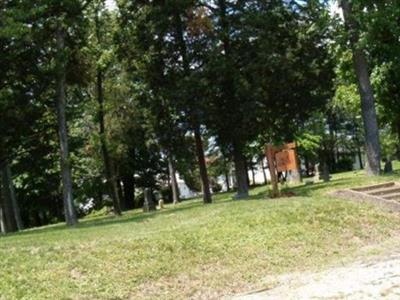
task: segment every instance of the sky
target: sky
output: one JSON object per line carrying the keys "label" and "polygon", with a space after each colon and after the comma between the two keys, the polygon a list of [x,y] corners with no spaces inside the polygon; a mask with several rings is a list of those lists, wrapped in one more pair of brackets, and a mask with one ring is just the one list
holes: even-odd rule
{"label": "sky", "polygon": [[106,0],[106,6],[110,9],[115,9],[116,7],[116,5],[115,0]]}
{"label": "sky", "polygon": [[[338,1],[331,1],[331,12],[334,13],[339,13],[340,16],[341,14],[341,12],[338,6]],[[115,0],[106,0],[106,6],[110,9],[115,9],[116,7],[116,5]]]}

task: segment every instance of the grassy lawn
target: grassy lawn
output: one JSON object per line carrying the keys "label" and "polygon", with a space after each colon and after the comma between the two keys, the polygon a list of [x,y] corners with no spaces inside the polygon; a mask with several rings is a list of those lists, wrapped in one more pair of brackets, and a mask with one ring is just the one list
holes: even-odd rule
{"label": "grassy lawn", "polygon": [[0,299],[156,299],[219,298],[223,295],[245,291],[263,285],[267,276],[286,272],[319,269],[351,259],[361,254],[365,248],[368,254],[377,253],[387,241],[397,240],[400,226],[400,216],[371,206],[333,198],[325,195],[328,191],[353,185],[361,185],[392,180],[400,180],[400,173],[379,178],[367,177],[361,172],[350,172],[335,175],[330,183],[317,183],[313,185],[288,187],[297,196],[272,200],[267,198],[268,192],[266,187],[253,188],[250,201],[234,201],[229,193],[216,195],[214,204],[204,206],[199,199],[184,202],[175,207],[171,205],[162,211],[144,215],[138,210],[129,212],[120,218],[108,217],[86,218],[76,228],[68,229],[62,224],[31,230],[0,238]]}

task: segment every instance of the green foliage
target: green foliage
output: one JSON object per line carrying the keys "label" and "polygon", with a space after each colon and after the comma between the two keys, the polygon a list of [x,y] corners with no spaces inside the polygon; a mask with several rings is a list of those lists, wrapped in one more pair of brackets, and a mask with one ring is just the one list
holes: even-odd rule
{"label": "green foliage", "polygon": [[[372,1],[353,1],[355,16],[360,32],[360,46],[367,50],[367,57],[371,72],[371,77],[378,105],[378,117],[383,129],[389,123],[392,131],[396,134],[398,140],[400,135],[400,102],[398,98],[399,91],[398,82],[398,78],[400,62],[397,55],[399,48],[398,38],[400,30],[397,18],[400,7],[396,1],[387,1],[380,3],[376,3]],[[347,85],[355,82],[351,73],[351,57],[349,51],[341,49],[343,52],[338,57],[340,72],[337,72],[340,79],[347,81],[341,83]],[[345,91],[338,89],[337,95],[340,97],[346,97],[348,102],[356,103],[355,99]],[[342,41],[339,37],[338,41]]]}
{"label": "green foliage", "polygon": [[390,128],[386,127],[381,133],[381,138],[382,158],[392,160],[395,158],[398,153],[398,142],[395,135],[391,132]]}
{"label": "green foliage", "polygon": [[322,138],[322,136],[318,134],[314,134],[307,132],[305,132],[295,138],[300,151],[303,155],[307,155],[309,157],[318,157],[318,152],[321,146]]}
{"label": "green foliage", "polygon": [[[67,109],[69,120],[76,119],[83,97],[81,91],[87,79],[85,57],[80,50],[84,46],[86,32],[84,10],[85,2],[76,0],[70,1],[42,1],[33,5],[33,1],[1,1],[0,8],[0,50],[2,54],[0,60],[0,69],[5,70],[0,79],[0,141],[1,145],[0,156],[0,165],[5,158],[11,161],[15,176],[14,180],[24,222],[28,226],[45,224],[63,219],[58,156],[58,137],[55,130],[55,76],[58,66],[62,65],[66,67],[69,99]],[[57,28],[63,28],[65,35],[65,46],[63,51],[56,51],[55,36]],[[83,136],[73,138],[71,145],[73,151],[82,144]],[[82,173],[79,173],[80,180],[76,182],[76,186],[82,185]]]}
{"label": "green foliage", "polygon": [[[264,135],[264,141],[272,138],[278,142],[292,140],[299,125],[308,119],[310,113],[323,107],[331,95],[332,67],[327,50],[327,45],[322,42],[329,34],[329,20],[324,7],[313,1],[304,6],[294,7],[283,2],[273,2],[266,4],[252,0],[250,4],[242,2],[238,7],[226,1],[226,22],[230,27],[225,29],[215,24],[214,29],[217,40],[211,53],[208,76],[211,103],[208,109],[210,129],[214,130],[221,144],[230,147],[234,143],[244,146],[247,143],[251,143],[260,134]],[[225,31],[232,32],[229,56],[220,51],[218,44],[224,41]],[[222,23],[222,17],[214,16],[215,21]],[[216,11],[223,11],[220,6]]]}
{"label": "green foliage", "polygon": [[333,110],[340,111],[345,114],[346,114],[351,118],[356,118],[361,115],[360,98],[358,91],[358,87],[354,84],[350,84],[348,85],[338,85],[335,92],[335,95],[331,104],[333,109]]}
{"label": "green foliage", "polygon": [[[348,40],[341,20],[330,17],[328,4],[324,1],[218,1],[204,2],[193,0],[157,2],[118,0],[118,11],[108,11],[103,0],[33,1],[4,0],[0,4],[0,112],[0,162],[9,159],[13,170],[14,180],[23,216],[28,226],[41,225],[63,219],[61,195],[58,138],[55,128],[55,75],[58,68],[65,67],[67,75],[67,111],[74,184],[74,196],[77,205],[94,201],[95,209],[100,209],[107,202],[102,146],[105,140],[118,182],[129,177],[136,190],[129,193],[138,195],[144,187],[164,190],[168,189],[167,157],[171,158],[180,176],[192,190],[201,191],[200,175],[193,131],[200,131],[203,139],[208,170],[216,190],[215,179],[231,172],[238,159],[251,165],[261,162],[264,144],[298,141],[300,157],[314,164],[327,159],[332,171],[350,163],[337,160],[342,156],[362,155],[364,137],[360,115],[360,104],[352,62],[352,55],[344,42]],[[395,2],[354,1],[361,32],[360,45],[367,49],[382,131],[382,146],[385,157],[399,154],[400,120],[398,38],[399,30],[398,17],[399,5]],[[99,108],[96,84],[98,71],[103,77],[105,132],[99,133]],[[65,33],[65,48],[58,52],[54,41],[57,27]],[[126,192],[121,184],[121,196]]]}

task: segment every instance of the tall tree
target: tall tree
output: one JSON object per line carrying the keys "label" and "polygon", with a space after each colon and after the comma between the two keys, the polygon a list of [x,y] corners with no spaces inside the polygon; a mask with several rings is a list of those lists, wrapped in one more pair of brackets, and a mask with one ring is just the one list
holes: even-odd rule
{"label": "tall tree", "polygon": [[108,32],[106,31],[113,27],[113,22],[104,6],[104,1],[95,2],[94,13],[94,29],[96,40],[92,45],[93,49],[95,50],[96,80],[96,94],[98,105],[98,113],[97,115],[99,126],[100,145],[102,154],[105,173],[108,187],[113,203],[114,213],[117,215],[121,215],[121,210],[120,199],[118,191],[118,187],[117,178],[107,144],[105,116],[105,104],[104,87],[103,85],[105,74],[110,63],[110,59],[113,45],[110,39],[112,36],[112,32]]}
{"label": "tall tree", "polygon": [[174,204],[177,204],[179,201],[179,190],[177,181],[176,172],[175,162],[173,161],[173,157],[170,155],[169,154],[167,158],[168,162],[169,176],[170,178],[171,186],[173,201]]}
{"label": "tall tree", "polygon": [[331,62],[328,57],[327,44],[329,29],[329,20],[326,7],[318,1],[309,1],[305,3],[278,1],[256,1],[236,2],[219,0],[207,7],[213,21],[213,42],[207,63],[208,77],[209,104],[207,112],[208,118],[207,127],[217,136],[219,143],[229,150],[233,157],[238,188],[236,198],[242,198],[248,196],[248,189],[245,150],[247,145],[262,136],[263,143],[272,142],[280,143],[292,140],[300,124],[309,118],[310,114],[324,106],[331,95],[332,73]]}
{"label": "tall tree", "polygon": [[190,14],[195,8],[193,1],[182,2],[174,1],[162,3],[139,2],[134,5],[125,1],[120,1],[121,22],[120,47],[125,59],[131,65],[135,75],[135,79],[142,82],[149,91],[146,95],[146,99],[142,99],[144,109],[156,117],[152,126],[152,130],[167,153],[177,154],[179,145],[176,141],[182,138],[186,130],[190,130],[194,134],[203,191],[203,203],[211,203],[211,197],[204,154],[203,143],[201,135],[201,115],[198,108],[199,103],[197,94],[195,90],[194,70],[199,62],[192,57],[199,52],[193,50],[193,43],[200,49],[195,37],[190,36],[186,25]]}
{"label": "tall tree", "polygon": [[[181,80],[188,83],[182,86],[180,92],[187,98],[181,99],[181,106],[187,117],[189,125],[193,131],[194,136],[202,186],[203,198],[204,203],[212,203],[209,179],[207,169],[201,132],[201,126],[200,121],[201,109],[199,106],[203,99],[198,99],[198,94],[194,88],[193,75],[196,71],[195,64],[198,63],[198,55],[195,50],[200,44],[204,44],[198,33],[205,29],[199,24],[195,23],[203,17],[194,15],[200,12],[195,10],[194,3],[188,1],[185,8],[180,4],[173,6],[174,14],[175,27],[176,45],[179,51],[182,63],[183,78]],[[189,98],[193,96],[197,97],[196,102]],[[182,22],[184,17],[187,22]],[[179,66],[179,60],[175,63]],[[191,21],[189,24],[189,17],[191,17]],[[193,34],[194,30],[198,34]],[[188,49],[190,45],[193,49]]]}
{"label": "tall tree", "polygon": [[[19,206],[16,196],[12,177],[11,170],[9,163],[7,161],[2,164],[1,171],[2,185],[2,189],[4,197],[4,203],[8,203],[4,207],[12,207],[12,216],[13,222],[9,222],[16,225],[8,229],[23,230],[23,223],[21,217]],[[10,218],[9,214],[7,217]]]}
{"label": "tall tree", "polygon": [[379,175],[381,170],[380,161],[381,159],[378,123],[373,90],[371,83],[367,59],[364,50],[360,44],[360,35],[358,22],[353,10],[354,6],[352,1],[346,0],[341,0],[340,4],[342,8],[348,34],[353,53],[353,59],[354,67],[358,82],[358,86],[361,99],[361,106],[365,135],[366,150],[368,161],[367,170],[368,174],[375,175]]}
{"label": "tall tree", "polygon": [[57,24],[56,35],[56,49],[57,53],[56,62],[56,103],[58,126],[60,149],[60,158],[63,192],[63,196],[65,216],[67,225],[75,225],[77,222],[77,218],[73,201],[72,184],[71,165],[69,152],[68,137],[66,114],[66,96],[65,92],[66,86],[66,78],[65,39],[66,29],[61,22]]}

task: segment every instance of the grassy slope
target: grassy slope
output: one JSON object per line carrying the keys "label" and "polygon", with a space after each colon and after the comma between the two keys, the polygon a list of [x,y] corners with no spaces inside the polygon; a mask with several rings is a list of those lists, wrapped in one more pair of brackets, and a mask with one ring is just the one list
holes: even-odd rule
{"label": "grassy slope", "polygon": [[120,218],[104,217],[83,220],[78,227],[70,229],[61,224],[33,230],[0,238],[0,299],[171,299],[202,298],[209,299],[259,286],[266,276],[284,272],[317,269],[359,254],[362,247],[382,243],[396,237],[400,223],[400,218],[397,214],[382,211],[374,207],[331,198],[324,195],[328,190],[354,185],[400,179],[400,175],[378,178],[367,177],[358,171],[336,175],[329,184],[320,183],[309,186],[301,186],[289,188],[298,196],[276,200],[266,199],[267,191],[265,187],[254,188],[250,201],[231,201],[231,194],[222,194],[215,197],[215,204],[204,206],[198,199],[182,203],[175,207],[169,206],[161,212],[144,215],[139,211],[131,211]]}

